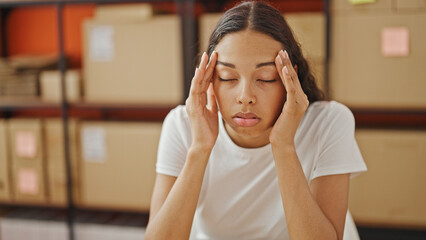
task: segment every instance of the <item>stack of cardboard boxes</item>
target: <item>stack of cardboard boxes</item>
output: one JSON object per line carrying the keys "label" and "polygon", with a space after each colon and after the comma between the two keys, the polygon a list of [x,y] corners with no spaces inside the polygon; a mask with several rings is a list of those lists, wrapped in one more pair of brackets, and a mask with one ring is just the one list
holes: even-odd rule
{"label": "stack of cardboard boxes", "polygon": [[[39,78],[40,82],[40,95],[42,100],[46,102],[51,102],[58,103],[62,100],[61,77],[61,72],[57,70],[51,70],[47,71],[44,71],[41,73]],[[65,99],[69,102],[76,102],[81,101],[82,95],[82,90],[81,86],[82,82],[81,74],[80,70],[74,70],[67,70],[64,75],[66,93],[65,94]]]}
{"label": "stack of cardboard boxes", "polygon": [[[45,145],[46,153],[46,170],[47,176],[46,185],[49,190],[48,194],[49,204],[62,206],[67,203],[67,186],[66,177],[65,154],[64,132],[62,119],[52,118],[50,119],[44,119],[44,139],[43,144]],[[74,201],[77,202],[80,198],[80,177],[79,179],[80,170],[78,167],[78,145],[77,119],[68,119],[68,131],[71,168],[73,187],[73,193]]]}
{"label": "stack of cardboard boxes", "polygon": [[10,189],[9,168],[9,163],[8,158],[9,154],[8,152],[9,150],[7,138],[7,129],[6,122],[4,119],[0,119],[0,201],[4,202],[5,201],[9,201],[10,199]]}
{"label": "stack of cardboard boxes", "polygon": [[14,195],[14,200],[18,202],[29,203],[42,203],[46,201],[45,166],[46,166],[45,151],[44,147],[42,144],[42,121],[39,119],[12,119],[7,123],[9,124],[10,144],[12,179],[12,183]]}
{"label": "stack of cardboard boxes", "polygon": [[[68,126],[74,201],[80,206],[84,207],[140,211],[148,211],[155,178],[155,166],[158,143],[161,131],[161,123],[98,122],[86,121],[78,121],[71,119]],[[61,119],[10,119],[0,121],[0,201],[5,203],[46,204],[57,206],[65,206],[67,202],[67,192],[64,147],[63,125]]]}
{"label": "stack of cardboard boxes", "polygon": [[[2,167],[0,174],[0,179],[2,188],[1,201],[7,203],[40,204],[42,205],[46,204],[60,206],[66,205],[66,181],[64,165],[64,148],[62,124],[60,119],[10,119],[0,121],[0,150],[1,148],[0,164]],[[75,140],[75,135],[76,131],[74,122],[71,122],[70,127],[72,130],[70,133],[73,164],[76,163]],[[78,178],[74,178],[76,182]]]}
{"label": "stack of cardboard boxes", "polygon": [[[95,18],[87,21],[83,26],[84,36],[84,71],[68,70],[65,75],[66,95],[68,102],[76,102],[82,99],[80,86],[84,87],[85,101],[97,103],[113,103],[157,105],[175,105],[183,102],[183,85],[180,20],[177,15],[154,16],[150,5],[142,4],[113,6],[101,5],[96,9]],[[151,122],[135,122],[87,121],[83,119],[69,119],[68,124],[69,145],[74,202],[80,208],[121,210],[143,212],[148,211],[155,179],[155,165],[159,138],[162,124]],[[12,119],[0,119],[0,203],[38,205],[67,206],[67,190],[63,120],[58,118],[40,119]],[[40,212],[32,214],[17,212],[0,219],[1,238],[16,237],[26,239],[36,235],[42,238],[67,239],[66,225],[63,218],[50,217],[39,219]],[[115,228],[103,226],[105,218],[97,224],[89,224],[93,220],[91,216],[90,221],[78,223],[76,229],[77,236],[82,239],[106,238],[138,239],[143,238],[144,230],[141,225],[130,227],[119,226]],[[59,102],[61,98],[61,75],[59,71],[43,71],[40,76],[41,98],[46,101]],[[121,218],[106,221],[115,225],[131,225],[132,219]]]}
{"label": "stack of cardboard boxes", "polygon": [[39,93],[39,87],[38,78],[41,71],[48,69],[52,69],[56,68],[58,61],[58,57],[51,55],[18,55],[8,58],[0,58],[0,97],[20,96],[21,97],[37,96]]}
{"label": "stack of cardboard boxes", "polygon": [[[423,109],[426,105],[426,73],[423,68],[426,58],[426,48],[424,44],[426,37],[426,0],[377,0],[362,4],[353,4],[361,1],[333,0],[331,4],[331,36],[330,89],[332,98],[353,108]],[[357,223],[402,226],[426,226],[426,192],[422,190],[426,178],[421,169],[425,168],[425,158],[426,132],[422,130],[388,130],[358,129],[355,134],[369,171],[351,181],[349,207]]]}
{"label": "stack of cardboard boxes", "polygon": [[[116,5],[101,5],[95,8],[94,18],[86,20],[82,26],[83,60],[82,73],[78,70],[69,70],[65,73],[66,97],[69,102],[77,102],[82,100],[93,103],[112,103],[162,105],[175,105],[183,102],[183,63],[181,36],[181,24],[179,15],[165,14],[154,14],[151,4],[130,4]],[[62,96],[61,87],[61,76],[59,71],[50,70],[42,73],[36,72],[17,73],[8,61],[0,59],[0,95],[22,95],[41,96],[42,100],[50,102],[59,102]],[[23,62],[20,58],[19,65],[31,63],[38,66],[43,61],[29,62]],[[53,69],[57,68],[57,61],[53,67]]]}

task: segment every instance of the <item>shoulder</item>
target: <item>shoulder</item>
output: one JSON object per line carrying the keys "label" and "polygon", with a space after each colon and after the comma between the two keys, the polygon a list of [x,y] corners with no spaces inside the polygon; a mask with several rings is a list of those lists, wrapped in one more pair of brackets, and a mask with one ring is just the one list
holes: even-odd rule
{"label": "shoulder", "polygon": [[177,145],[181,145],[185,147],[189,147],[192,140],[191,136],[191,132],[189,119],[184,105],[179,105],[170,111],[163,122],[162,131],[160,139],[160,143],[167,143],[168,146],[172,145],[176,146]]}
{"label": "shoulder", "polygon": [[310,118],[312,118],[330,123],[338,121],[353,121],[354,117],[350,109],[346,106],[338,102],[334,101],[319,101],[312,103],[308,110],[308,114]]}
{"label": "shoulder", "polygon": [[338,102],[334,101],[318,101],[311,104],[305,114],[302,128],[312,132],[318,134],[319,138],[329,137],[330,135],[335,134],[349,133],[354,132],[355,126],[355,122],[354,117],[350,109],[346,106]]}
{"label": "shoulder", "polygon": [[183,105],[178,105],[168,113],[165,119],[163,124],[168,125],[172,125],[173,127],[177,127],[179,128],[187,126],[189,126],[189,120],[188,115],[186,111],[186,107]]}
{"label": "shoulder", "polygon": [[166,119],[169,119],[177,121],[184,121],[188,120],[188,116],[186,110],[185,105],[178,105],[170,111],[166,117]]}
{"label": "shoulder", "polygon": [[190,132],[190,125],[188,116],[184,105],[181,105],[177,106],[169,112],[165,119],[163,123],[163,132],[172,132],[178,135],[187,135],[188,132]]}

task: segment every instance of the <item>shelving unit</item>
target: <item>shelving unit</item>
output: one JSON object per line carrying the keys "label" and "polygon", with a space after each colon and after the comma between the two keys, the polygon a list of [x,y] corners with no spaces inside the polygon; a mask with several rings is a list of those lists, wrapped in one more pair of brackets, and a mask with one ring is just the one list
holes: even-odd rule
{"label": "shelving unit", "polygon": [[[194,66],[194,60],[198,52],[197,20],[195,10],[196,1],[192,0],[159,1],[151,0],[37,0],[8,0],[0,2],[2,38],[5,38],[5,22],[11,9],[18,7],[26,7],[47,5],[56,6],[58,15],[58,29],[59,55],[60,63],[58,67],[62,74],[62,101],[58,103],[52,103],[44,102],[38,99],[30,99],[0,98],[0,118],[20,117],[25,118],[35,117],[40,118],[61,117],[64,124],[65,146],[65,154],[67,174],[68,203],[66,207],[43,205],[33,205],[6,203],[0,202],[0,206],[11,207],[27,207],[55,209],[63,209],[67,215],[67,223],[69,227],[69,239],[74,240],[74,222],[75,214],[86,211],[125,212],[105,209],[87,209],[75,205],[73,201],[69,147],[68,124],[68,119],[73,118],[97,120],[144,121],[150,121],[161,122],[174,106],[164,106],[129,104],[96,104],[83,102],[75,103],[68,103],[64,97],[65,93],[64,74],[67,68],[65,60],[63,41],[63,9],[65,5],[78,4],[94,4],[150,2],[174,2],[182,19],[183,67],[185,99],[188,94]],[[352,109],[358,128],[387,128],[410,129],[426,129],[426,108],[409,110],[387,109],[361,109]],[[283,1],[290,12],[305,11],[323,11],[326,15],[326,49],[325,76],[326,86],[328,86],[328,62],[330,54],[330,15],[329,10],[330,0],[309,0],[297,4],[293,1]],[[203,1],[204,5],[211,9],[221,10],[227,1]],[[2,40],[2,55],[7,57],[7,42]],[[148,213],[139,213],[128,211],[130,213],[139,214],[147,219]]]}
{"label": "shelving unit", "polygon": [[[66,207],[56,206],[49,206],[49,204],[33,204],[29,205],[20,203],[0,203],[1,206],[18,207],[29,207],[55,209],[64,209],[66,213],[70,240],[74,240],[74,224],[76,213],[84,211],[102,211],[102,209],[86,209],[83,207],[76,207],[73,198],[68,128],[68,118],[73,117],[85,119],[110,120],[154,121],[161,122],[174,106],[154,106],[115,104],[103,104],[77,103],[69,104],[65,98],[65,83],[64,75],[67,68],[65,60],[63,32],[63,9],[65,5],[76,4],[92,4],[152,2],[174,2],[177,8],[177,13],[181,16],[182,30],[184,79],[192,79],[192,62],[197,52],[196,45],[194,10],[194,1],[190,0],[161,1],[147,0],[127,0],[123,1],[117,0],[40,0],[36,1],[26,0],[1,1],[0,3],[2,30],[2,37],[5,38],[5,23],[12,8],[28,6],[40,6],[45,5],[56,6],[57,11],[58,31],[59,53],[59,65],[58,67],[61,72],[62,101],[58,104],[44,102],[38,99],[4,98],[0,100],[0,118],[21,117],[61,117],[64,124],[64,133],[67,186],[67,197],[68,203]],[[2,55],[7,57],[7,43],[4,39],[2,42]],[[148,217],[148,213],[140,213],[132,212],[132,214],[139,214],[147,221]],[[189,89],[189,84],[186,80],[184,84],[185,94]],[[107,212],[115,212],[112,210],[107,210]],[[127,211],[115,211],[122,213]]]}

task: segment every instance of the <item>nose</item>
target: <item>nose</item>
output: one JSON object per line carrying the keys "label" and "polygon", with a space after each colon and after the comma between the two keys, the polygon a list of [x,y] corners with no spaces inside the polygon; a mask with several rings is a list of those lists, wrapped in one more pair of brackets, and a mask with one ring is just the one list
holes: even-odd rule
{"label": "nose", "polygon": [[255,104],[256,102],[256,98],[254,94],[253,93],[252,88],[250,85],[250,83],[242,83],[241,89],[239,94],[237,98],[237,102],[240,104],[245,104],[243,105],[251,104]]}

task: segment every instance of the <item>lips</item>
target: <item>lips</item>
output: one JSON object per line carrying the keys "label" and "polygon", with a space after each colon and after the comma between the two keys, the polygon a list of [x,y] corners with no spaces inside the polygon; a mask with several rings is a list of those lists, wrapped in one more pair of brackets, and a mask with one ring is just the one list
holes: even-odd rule
{"label": "lips", "polygon": [[260,122],[260,119],[256,114],[252,113],[245,113],[239,112],[232,117],[232,120],[239,126],[246,127],[250,127],[254,126]]}

